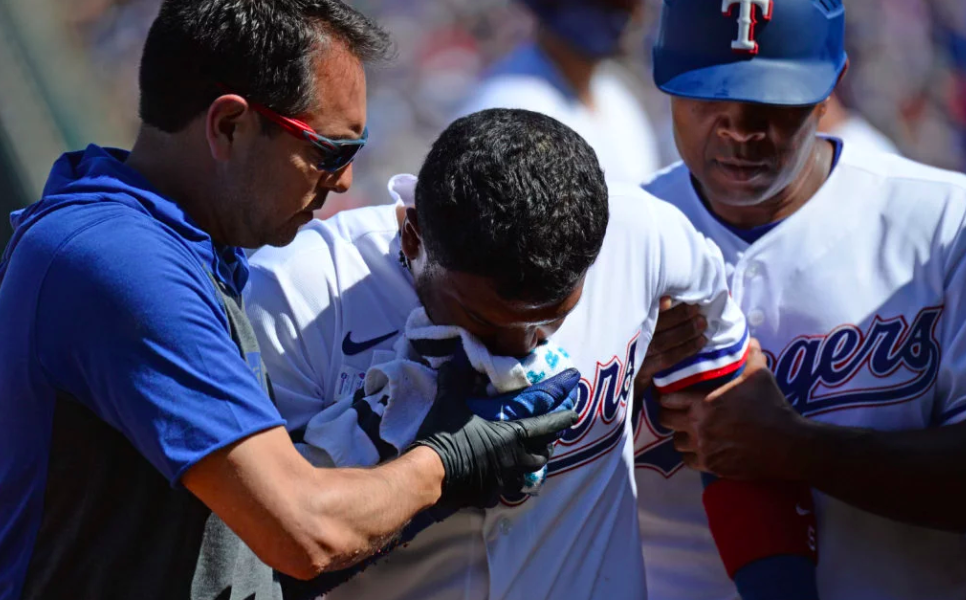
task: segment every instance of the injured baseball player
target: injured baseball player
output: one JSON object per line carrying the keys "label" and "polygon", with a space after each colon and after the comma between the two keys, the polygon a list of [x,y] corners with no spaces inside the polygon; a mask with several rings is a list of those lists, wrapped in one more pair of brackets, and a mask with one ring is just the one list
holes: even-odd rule
{"label": "injured baseball player", "polygon": [[429,519],[417,519],[401,539],[412,540],[329,594],[328,598],[634,598],[647,597],[636,517],[630,406],[632,383],[654,329],[662,297],[698,306],[708,323],[707,344],[696,357],[654,376],[655,384],[664,392],[728,378],[741,371],[750,343],[743,317],[728,295],[721,253],[695,231],[680,212],[636,187],[607,186],[593,150],[576,133],[550,117],[523,110],[498,109],[479,112],[454,122],[436,141],[418,176],[395,176],[389,186],[395,204],[353,210],[307,225],[287,248],[266,248],[253,255],[248,307],[289,432],[316,464],[373,464],[405,450],[425,412],[441,409],[426,403],[436,383],[433,369],[447,360],[467,360],[479,374],[463,385],[489,386],[492,402],[482,399],[458,414],[498,419],[558,410],[554,403],[503,403],[498,393],[543,380],[572,363],[581,373],[575,408],[581,419],[558,440],[546,471],[530,475],[531,494],[479,499],[478,509],[430,512]]}

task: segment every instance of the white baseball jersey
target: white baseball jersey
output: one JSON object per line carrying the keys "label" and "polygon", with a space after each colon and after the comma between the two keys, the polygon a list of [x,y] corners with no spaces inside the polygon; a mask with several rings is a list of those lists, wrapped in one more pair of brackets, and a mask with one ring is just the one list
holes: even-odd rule
{"label": "white baseball jersey", "polygon": [[520,108],[542,113],[561,121],[582,136],[595,151],[608,180],[637,184],[661,168],[655,134],[639,99],[634,96],[611,65],[603,65],[595,71],[591,83],[594,105],[593,110],[580,102],[554,65],[538,47],[525,44],[496,65],[459,112],[463,115],[490,108]]}
{"label": "white baseball jersey", "polygon": [[[966,420],[966,306],[966,240],[962,231],[966,214],[966,176],[930,168],[893,155],[873,153],[845,144],[830,178],[808,203],[749,245],[710,213],[694,191],[687,168],[679,163],[658,175],[644,188],[681,209],[698,229],[722,247],[734,298],[744,310],[752,335],[759,339],[783,390],[798,412],[826,423],[884,430],[925,429]],[[816,492],[819,545],[818,586],[822,600],[960,600],[966,597],[966,537],[905,525],[857,509]],[[701,505],[702,488],[698,473],[682,468],[666,431],[657,426],[655,406],[645,408],[635,435],[640,524],[652,600],[731,600],[737,595],[718,558]]]}
{"label": "white baseball jersey", "polygon": [[[506,498],[493,510],[466,509],[421,533],[417,539],[330,594],[329,599],[490,599],[597,598],[642,600],[646,593],[636,513],[631,436],[631,387],[654,327],[661,295],[702,305],[710,323],[712,340],[701,359],[664,374],[663,384],[673,388],[743,364],[748,338],[743,316],[728,295],[721,253],[693,228],[679,211],[632,186],[621,190],[611,187],[610,223],[599,258],[588,273],[581,301],[552,339],[568,351],[581,376],[577,408],[581,420],[559,442],[544,486],[538,497]],[[410,273],[398,263],[400,244],[396,206],[380,206],[349,211],[305,226],[288,248],[263,248],[253,256],[248,306],[281,411],[295,433],[315,414],[349,398],[368,366],[384,361],[418,301]]]}

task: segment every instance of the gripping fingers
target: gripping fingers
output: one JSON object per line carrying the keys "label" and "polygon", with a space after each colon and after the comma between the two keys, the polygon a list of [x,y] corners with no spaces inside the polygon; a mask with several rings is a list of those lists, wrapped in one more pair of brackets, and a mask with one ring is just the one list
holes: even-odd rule
{"label": "gripping fingers", "polygon": [[649,347],[653,352],[660,353],[665,352],[671,349],[690,344],[703,335],[707,328],[707,321],[704,316],[699,315],[677,326],[661,331],[655,331],[654,337]]}
{"label": "gripping fingers", "polygon": [[525,440],[524,443],[527,448],[536,449],[546,446],[553,447],[555,442],[558,440],[563,432],[556,432],[558,433],[549,434],[544,436],[530,437]]}
{"label": "gripping fingers", "polygon": [[525,440],[538,440],[540,441],[551,436],[556,437],[556,435],[573,426],[579,420],[579,416],[574,410],[564,410],[521,420],[517,422],[523,429],[523,436]]}
{"label": "gripping fingers", "polygon": [[536,384],[527,389],[523,394],[546,394],[554,398],[562,399],[561,404],[568,401],[579,383],[580,377],[579,371],[573,368],[570,368],[546,380]]}
{"label": "gripping fingers", "polygon": [[673,443],[674,449],[681,453],[694,453],[696,449],[694,444],[689,434],[685,432],[675,432],[673,435]]}
{"label": "gripping fingers", "polygon": [[549,462],[550,455],[544,455],[542,451],[535,453],[528,453],[522,456],[518,465],[520,473],[528,473],[540,470]]}
{"label": "gripping fingers", "polygon": [[658,420],[660,425],[665,428],[675,431],[686,431],[690,424],[690,414],[688,410],[675,410],[663,408],[659,413]]}
{"label": "gripping fingers", "polygon": [[660,395],[658,399],[662,409],[673,411],[687,411],[691,409],[693,405],[704,400],[705,394],[700,391],[691,389],[687,389],[679,391]]}
{"label": "gripping fingers", "polygon": [[699,321],[680,326],[687,329],[680,332],[666,332],[662,334],[656,334],[648,348],[647,356],[649,360],[660,358],[663,366],[672,366],[681,360],[689,357],[701,350],[707,344],[708,338],[704,335],[707,325],[702,316]]}
{"label": "gripping fingers", "polygon": [[682,461],[685,466],[691,469],[696,470],[701,470],[701,464],[696,454],[694,453],[684,452],[686,453],[682,453]]}
{"label": "gripping fingers", "polygon": [[683,304],[679,304],[671,308],[660,311],[655,329],[656,332],[661,332],[675,328],[692,320],[696,317],[700,315],[700,307],[695,305]]}

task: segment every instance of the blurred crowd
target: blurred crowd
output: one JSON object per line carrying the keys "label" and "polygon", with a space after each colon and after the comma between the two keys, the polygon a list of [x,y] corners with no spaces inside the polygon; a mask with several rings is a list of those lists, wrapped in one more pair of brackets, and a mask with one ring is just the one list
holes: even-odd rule
{"label": "blurred crowd", "polygon": [[[370,144],[360,156],[351,193],[330,200],[327,211],[387,201],[385,182],[393,173],[416,170],[429,146],[491,63],[529,36],[533,24],[525,9],[507,0],[350,0],[351,4],[379,20],[394,35],[398,57],[393,63],[372,70],[369,80],[369,110]],[[966,2],[962,0],[845,0],[848,18],[847,42],[852,65],[839,92],[841,101],[891,138],[905,155],[944,168],[966,170]],[[108,92],[112,110],[134,134],[137,122],[137,69],[141,47],[160,0],[59,0],[77,49],[89,56],[100,87]],[[647,0],[645,37],[632,47],[623,61],[657,130],[666,130],[667,107],[663,97],[655,92],[649,78],[648,40],[654,31],[660,0]],[[673,149],[665,148],[665,160],[673,159]]]}

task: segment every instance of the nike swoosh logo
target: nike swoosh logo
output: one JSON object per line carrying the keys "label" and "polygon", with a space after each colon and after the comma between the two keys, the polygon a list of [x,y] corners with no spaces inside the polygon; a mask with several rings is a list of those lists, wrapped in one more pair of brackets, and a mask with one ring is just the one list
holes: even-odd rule
{"label": "nike swoosh logo", "polygon": [[356,342],[351,339],[352,332],[350,331],[347,333],[342,343],[342,350],[344,355],[351,356],[361,353],[398,334],[398,330],[375,338],[360,342]]}
{"label": "nike swoosh logo", "polygon": [[811,512],[812,511],[806,509],[802,509],[800,505],[796,504],[795,509],[798,515],[802,516],[806,516],[810,514]]}

